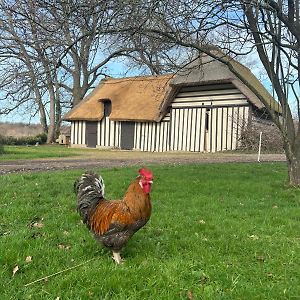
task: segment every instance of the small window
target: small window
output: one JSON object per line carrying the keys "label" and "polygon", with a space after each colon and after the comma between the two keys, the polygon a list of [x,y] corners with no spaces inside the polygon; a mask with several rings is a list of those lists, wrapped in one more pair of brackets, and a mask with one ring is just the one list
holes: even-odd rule
{"label": "small window", "polygon": [[112,109],[111,101],[109,100],[105,100],[104,102],[103,100],[104,110],[104,117],[108,117],[111,113],[111,107]]}

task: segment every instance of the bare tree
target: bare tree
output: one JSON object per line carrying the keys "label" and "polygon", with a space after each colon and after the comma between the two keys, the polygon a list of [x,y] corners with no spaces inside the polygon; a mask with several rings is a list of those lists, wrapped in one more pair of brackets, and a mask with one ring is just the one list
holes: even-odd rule
{"label": "bare tree", "polygon": [[57,1],[54,6],[49,4],[45,4],[49,10],[54,23],[60,24],[60,33],[64,38],[60,44],[62,51],[61,56],[57,62],[57,66],[67,74],[70,80],[60,84],[65,90],[72,94],[72,105],[76,105],[84,97],[87,92],[99,79],[99,77],[109,75],[109,70],[106,65],[112,60],[129,53],[133,50],[122,45],[117,44],[111,33],[114,27],[117,10],[110,1],[97,1],[91,0],[87,2],[72,4],[69,2]]}
{"label": "bare tree", "polygon": [[[145,6],[144,1],[134,1],[133,15],[128,18],[135,21],[127,24],[126,31],[132,35],[141,34],[145,35],[148,39],[159,40],[178,46],[177,51],[181,51],[182,55],[187,52],[196,57],[202,53],[206,54],[227,65],[232,72],[255,93],[265,106],[273,121],[281,133],[288,165],[289,183],[295,186],[300,186],[300,130],[295,128],[294,118],[291,111],[291,101],[296,102],[296,112],[299,124],[300,112],[299,92],[300,64],[300,37],[299,0],[280,0],[276,1],[270,0],[263,1],[249,0],[232,1],[227,0],[207,1],[194,1],[190,0],[178,1],[169,0],[164,2],[152,1],[148,6],[148,14],[136,16],[137,6]],[[256,87],[252,85],[250,80],[237,71],[231,57],[236,58],[250,54],[256,54],[262,67],[265,71],[274,96],[278,101],[277,108]],[[216,54],[215,47],[210,47],[211,44],[217,45],[225,55]]]}
{"label": "bare tree", "polygon": [[108,73],[107,64],[118,56],[129,55],[132,50],[116,43],[111,34],[113,30],[118,9],[113,2],[92,0],[86,1],[46,1],[40,0],[36,1],[18,0],[13,1],[1,0],[0,5],[0,21],[1,25],[0,48],[0,71],[4,75],[0,81],[3,96],[0,100],[3,104],[0,113],[10,113],[20,107],[33,107],[39,113],[41,123],[48,134],[48,142],[52,142],[60,125],[63,107],[69,108],[78,103],[100,78]]}
{"label": "bare tree", "polygon": [[[45,105],[42,98],[43,91],[42,74],[39,66],[37,53],[34,53],[34,42],[28,29],[28,25],[24,21],[20,25],[20,21],[13,12],[5,9],[5,4],[1,2],[2,8],[1,21],[1,44],[0,48],[1,66],[1,78],[2,102],[6,101],[0,113],[9,113],[13,111],[17,108],[28,102],[35,103],[40,115],[40,121],[46,133],[48,129],[46,117]],[[8,101],[10,105],[7,104]]]}

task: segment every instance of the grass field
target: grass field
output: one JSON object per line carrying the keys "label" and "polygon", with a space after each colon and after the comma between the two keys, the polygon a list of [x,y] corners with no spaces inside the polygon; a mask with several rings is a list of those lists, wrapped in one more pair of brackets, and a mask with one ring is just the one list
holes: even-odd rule
{"label": "grass field", "polygon": [[[82,171],[72,171],[8,175],[0,176],[0,281],[0,299],[87,299],[229,299],[300,299],[300,191],[285,187],[286,169],[285,164],[223,164],[178,166],[174,167],[154,166],[155,181],[152,194],[153,212],[150,222],[134,236],[123,251],[126,262],[118,267],[112,261],[110,253],[98,246],[86,229],[75,210],[75,199],[72,188],[74,180]],[[121,197],[130,181],[136,176],[136,168],[105,170],[101,172],[106,182],[107,198]],[[27,286],[31,282],[60,271],[64,272]],[[15,265],[20,269],[13,276]]]}
{"label": "grass field", "polygon": [[43,145],[39,146],[4,146],[5,153],[0,156],[0,161],[23,159],[29,159],[52,158],[67,157],[74,156],[78,156],[97,151],[97,150],[84,149],[68,148],[64,146],[55,145],[51,146],[46,145],[46,146]]}

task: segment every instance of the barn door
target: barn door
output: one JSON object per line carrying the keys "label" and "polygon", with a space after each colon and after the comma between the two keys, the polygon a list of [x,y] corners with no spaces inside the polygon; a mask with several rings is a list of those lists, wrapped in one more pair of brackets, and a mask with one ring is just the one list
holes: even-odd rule
{"label": "barn door", "polygon": [[95,148],[97,144],[97,122],[86,122],[86,131],[87,147]]}
{"label": "barn door", "polygon": [[132,150],[134,146],[134,135],[135,123],[133,122],[122,122],[121,125],[121,149],[128,150]]}

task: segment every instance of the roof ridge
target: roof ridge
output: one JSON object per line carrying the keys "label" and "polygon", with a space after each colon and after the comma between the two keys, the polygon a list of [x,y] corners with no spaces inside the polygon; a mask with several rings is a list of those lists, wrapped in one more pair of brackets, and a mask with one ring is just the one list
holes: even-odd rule
{"label": "roof ridge", "polygon": [[153,75],[149,75],[139,76],[139,75],[127,77],[122,77],[118,78],[110,77],[102,79],[101,82],[106,83],[106,82],[115,81],[115,82],[122,81],[129,81],[133,80],[137,81],[150,80],[160,79],[170,77],[175,76],[175,73],[167,73],[169,74]]}

